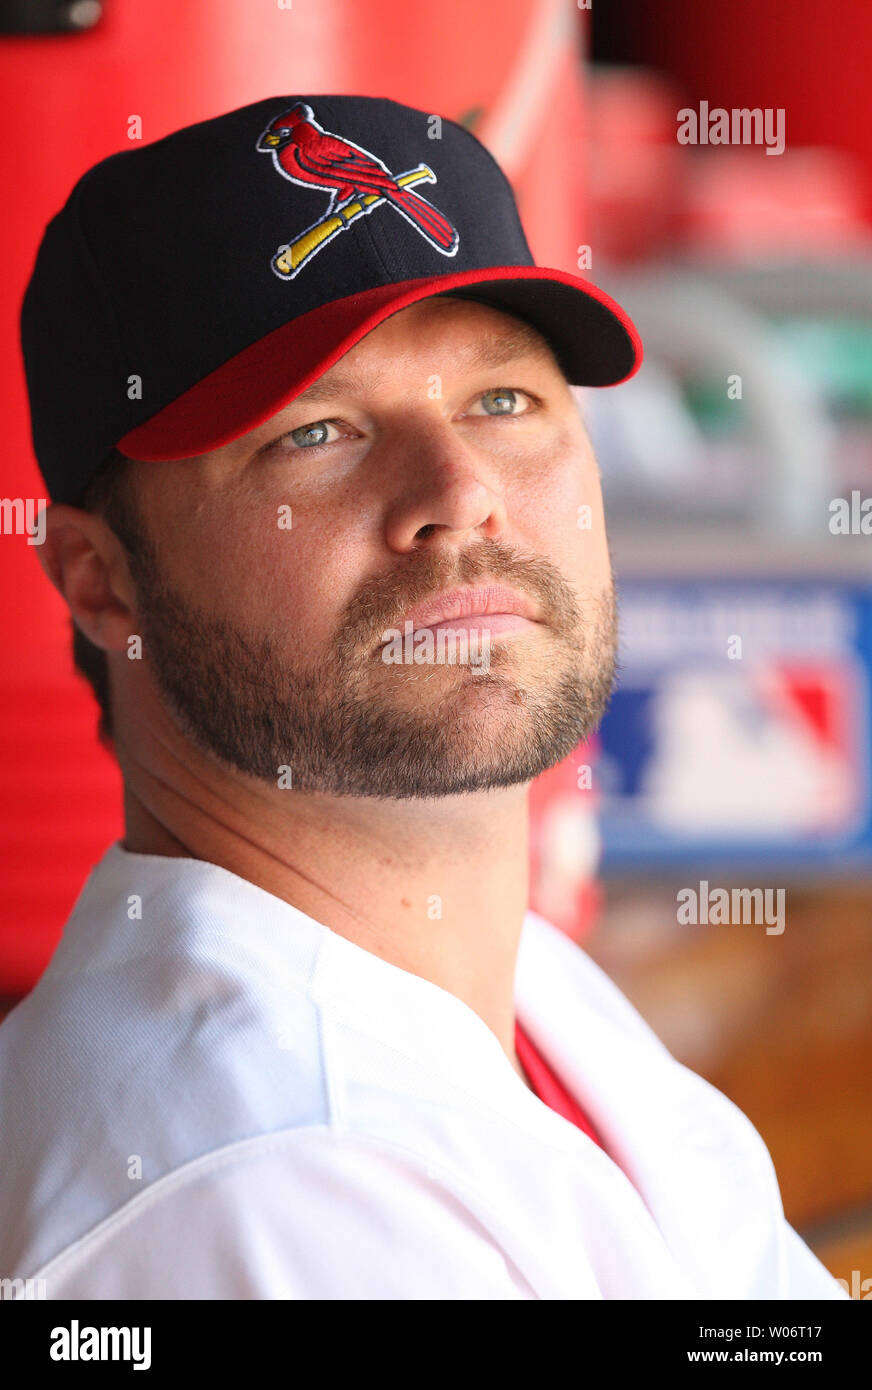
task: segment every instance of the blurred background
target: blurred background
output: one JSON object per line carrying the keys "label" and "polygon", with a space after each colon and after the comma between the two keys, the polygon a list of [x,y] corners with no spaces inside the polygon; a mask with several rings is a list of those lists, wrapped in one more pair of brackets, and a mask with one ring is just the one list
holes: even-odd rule
{"label": "blurred background", "polygon": [[[7,438],[2,495],[44,497],[32,452],[17,325],[21,299],[43,229],[87,166],[127,147],[130,116],[141,117],[143,141],[271,94],[347,92],[389,97],[463,123],[485,143],[511,178],[536,262],[587,276],[627,307],[647,349],[642,371],[621,389],[580,392],[601,464],[622,621],[621,681],[599,736],[533,785],[532,906],[577,940],[618,982],[676,1056],[730,1096],[760,1129],[774,1160],[788,1217],[855,1298],[872,1297],[872,570],[872,432],[872,128],[867,109],[872,13],[847,0],[675,1],[655,8],[641,0],[453,0],[397,6],[393,0],[192,0],[182,7],[167,0],[0,0],[0,91],[4,124],[0,378]],[[123,832],[119,773],[96,737],[96,705],[73,672],[68,618],[25,536],[0,533],[0,1015],[32,987],[49,958],[89,869]],[[702,886],[785,890],[784,931],[757,922],[683,924],[676,895]]]}

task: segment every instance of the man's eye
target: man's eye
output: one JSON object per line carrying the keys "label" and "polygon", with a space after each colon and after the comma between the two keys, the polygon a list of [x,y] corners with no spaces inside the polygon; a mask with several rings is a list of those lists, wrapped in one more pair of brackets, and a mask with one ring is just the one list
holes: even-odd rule
{"label": "man's eye", "polygon": [[328,431],[337,428],[329,421],[319,421],[302,426],[290,432],[288,436],[298,448],[310,448],[330,442]]}
{"label": "man's eye", "polygon": [[525,392],[518,392],[510,388],[494,388],[482,394],[477,400],[484,403],[484,413],[491,415],[514,415],[526,413],[525,409],[515,409],[516,406],[522,406],[527,398]]}

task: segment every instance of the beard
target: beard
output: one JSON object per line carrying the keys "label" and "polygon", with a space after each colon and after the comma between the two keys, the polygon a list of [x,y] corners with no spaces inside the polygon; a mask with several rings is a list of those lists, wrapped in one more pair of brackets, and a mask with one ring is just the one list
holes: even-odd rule
{"label": "beard", "polygon": [[[318,659],[307,664],[289,659],[286,649],[287,623],[256,635],[196,605],[167,581],[150,540],[138,526],[128,546],[144,655],[167,710],[182,732],[201,750],[232,769],[270,784],[345,796],[404,799],[442,797],[527,783],[568,756],[598,726],[610,698],[616,671],[617,621],[613,579],[580,601],[555,567],[539,556],[524,557],[489,539],[462,553],[419,552],[389,576],[366,581],[344,611],[332,641]],[[378,650],[385,628],[402,626],[395,616],[441,589],[487,580],[508,583],[539,600],[543,622],[492,646],[487,671],[460,664],[385,665]]]}

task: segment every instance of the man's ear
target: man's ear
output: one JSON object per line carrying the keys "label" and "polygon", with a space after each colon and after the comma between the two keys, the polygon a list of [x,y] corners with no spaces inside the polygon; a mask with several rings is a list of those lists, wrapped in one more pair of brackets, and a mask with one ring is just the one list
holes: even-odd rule
{"label": "man's ear", "polygon": [[52,503],[46,510],[44,519],[46,531],[43,543],[36,547],[40,562],[47,576],[66,602],[76,625],[93,644],[105,650],[122,650],[126,648],[135,609],[135,594],[124,549],[119,539],[101,517],[67,504]]}

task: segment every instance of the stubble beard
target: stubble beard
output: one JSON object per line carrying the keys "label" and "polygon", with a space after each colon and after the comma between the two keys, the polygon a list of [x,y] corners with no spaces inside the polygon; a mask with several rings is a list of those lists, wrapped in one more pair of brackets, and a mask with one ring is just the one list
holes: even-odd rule
{"label": "stubble beard", "polygon": [[617,615],[613,580],[580,602],[555,568],[538,557],[525,560],[486,540],[454,562],[447,582],[438,581],[448,562],[430,564],[426,586],[418,573],[418,593],[432,593],[453,583],[469,583],[482,576],[504,580],[539,596],[546,619],[541,629],[492,643],[487,671],[457,664],[384,666],[375,637],[384,614],[398,611],[394,592],[362,590],[346,612],[335,640],[314,665],[292,664],[283,656],[279,632],[250,635],[228,620],[199,609],[166,583],[150,543],[141,544],[131,560],[144,653],[167,708],[181,730],[197,747],[230,768],[275,786],[283,775],[294,788],[336,795],[398,799],[442,797],[527,783],[568,756],[599,724],[611,694],[616,673]]}

